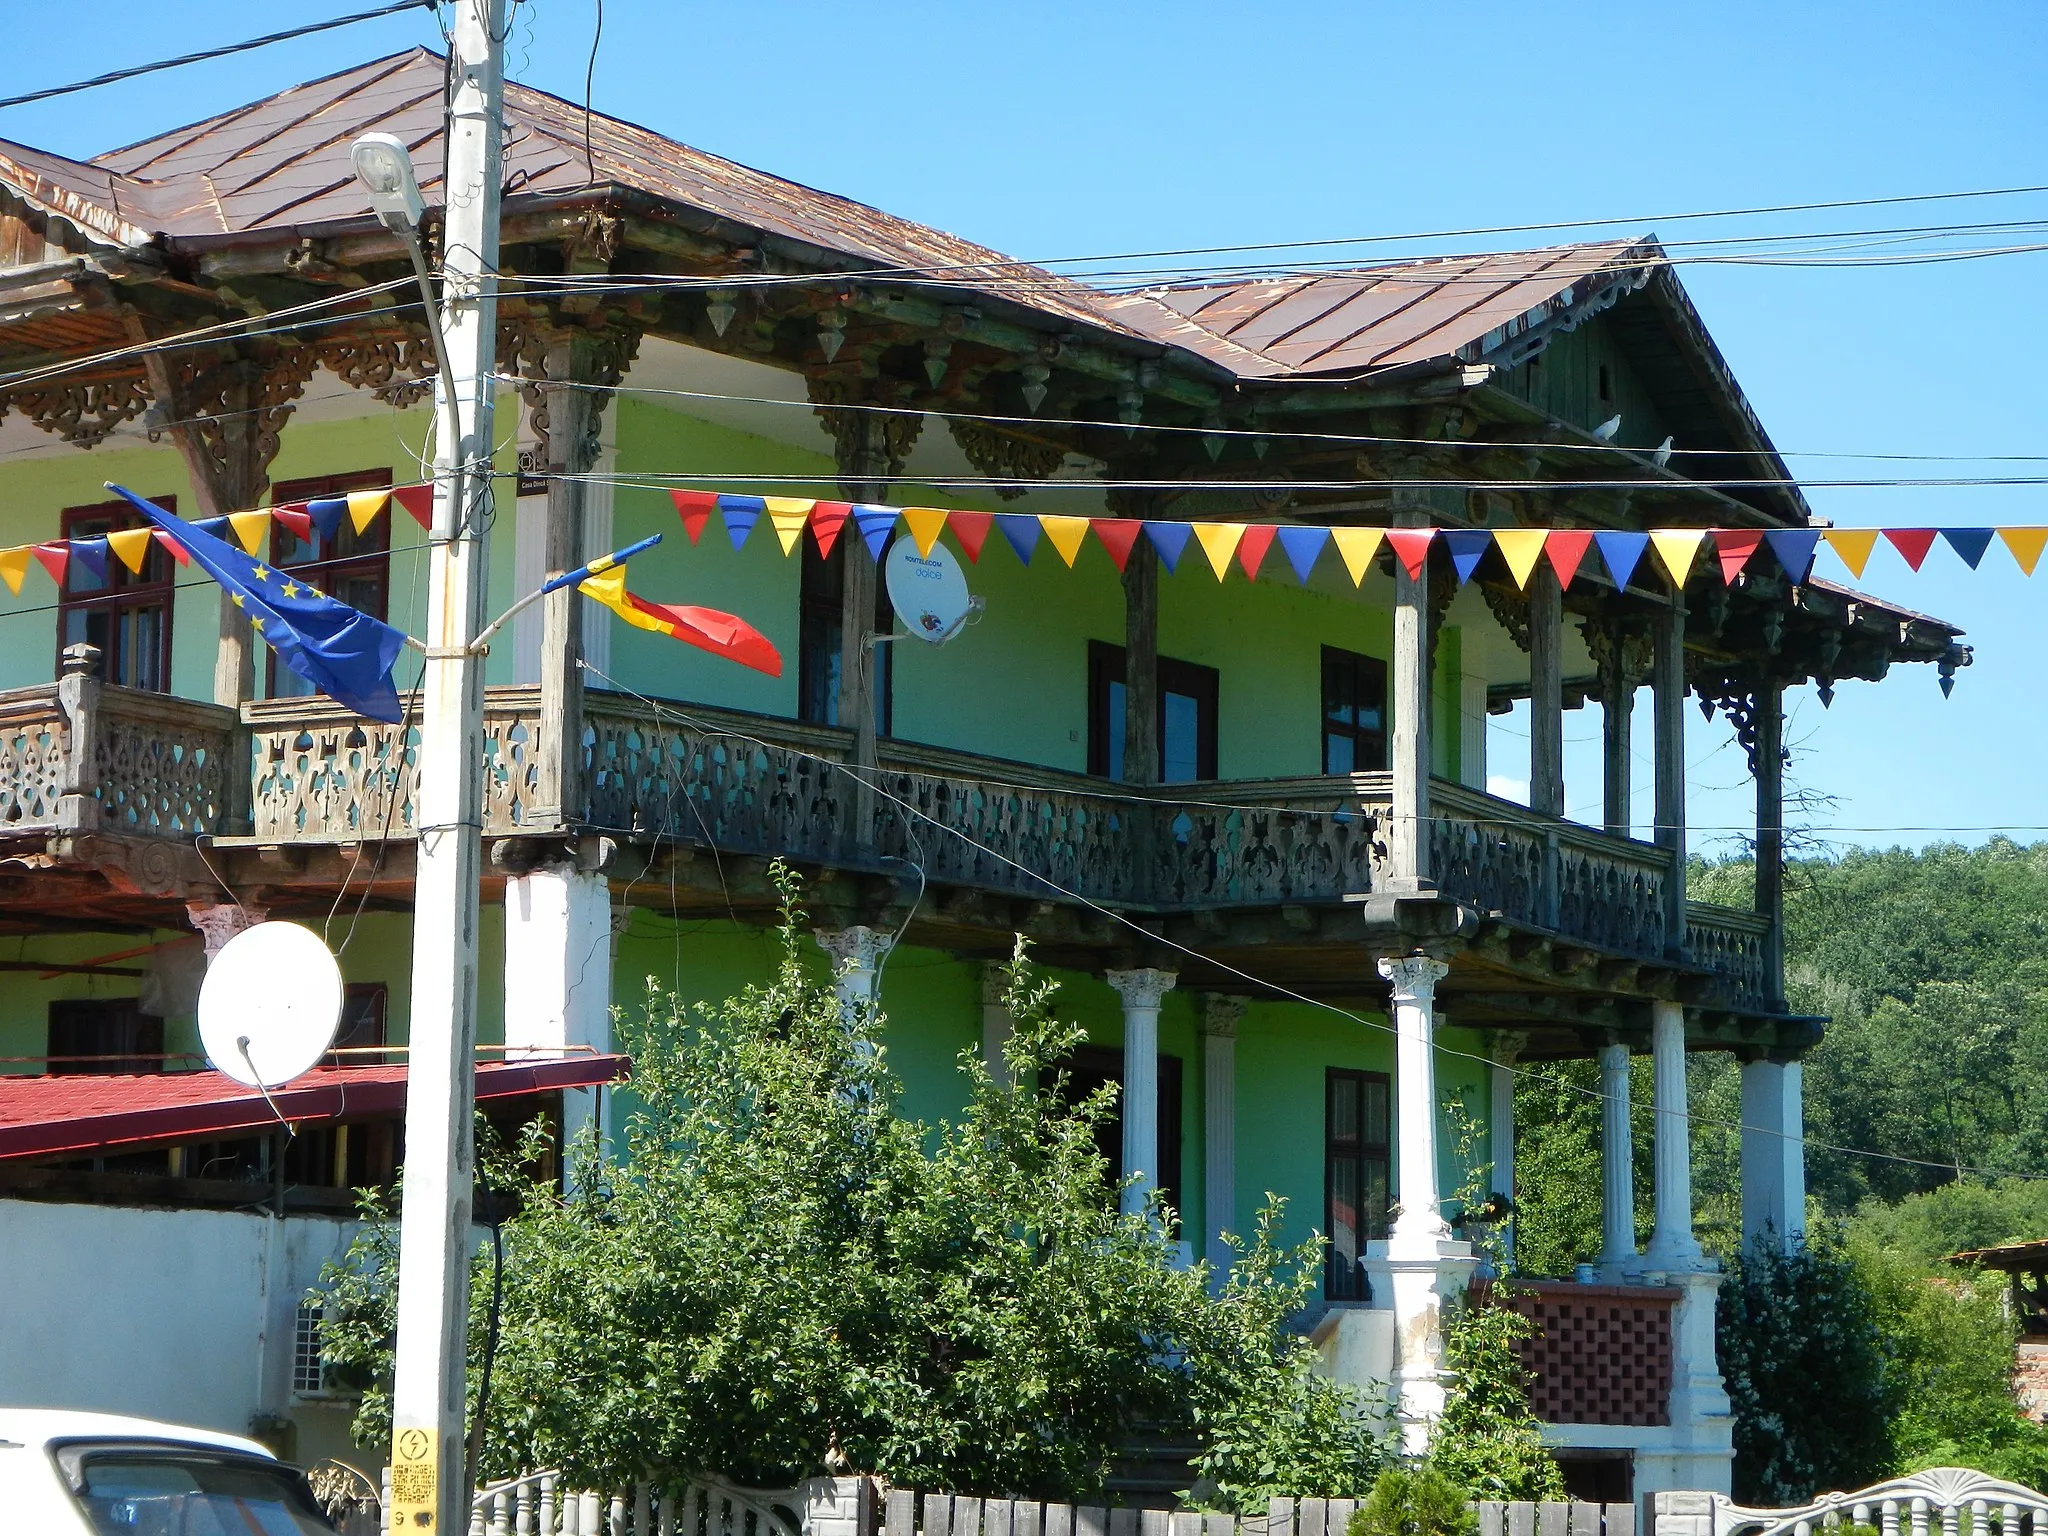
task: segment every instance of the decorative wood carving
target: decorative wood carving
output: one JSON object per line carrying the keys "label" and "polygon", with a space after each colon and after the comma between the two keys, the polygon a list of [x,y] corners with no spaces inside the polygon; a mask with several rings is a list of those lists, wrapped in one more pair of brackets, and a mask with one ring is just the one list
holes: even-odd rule
{"label": "decorative wood carving", "polygon": [[1653,643],[1645,628],[1618,620],[1589,617],[1581,622],[1583,636],[1605,691],[1618,681],[1624,689],[1634,689],[1649,678],[1654,658]]}
{"label": "decorative wood carving", "polygon": [[116,378],[55,383],[45,387],[21,387],[0,397],[0,415],[12,407],[41,428],[82,449],[97,446],[122,424],[140,415],[151,403],[151,394],[141,377]]}
{"label": "decorative wood carving", "polygon": [[837,467],[844,478],[856,481],[871,476],[893,477],[901,475],[921,432],[924,418],[921,412],[888,409],[898,402],[877,397],[893,391],[880,381],[851,382],[810,376],[806,381],[815,411],[833,437]]}
{"label": "decorative wood carving", "polygon": [[353,388],[369,388],[377,399],[400,408],[409,407],[432,393],[437,367],[431,340],[423,325],[380,336],[341,334],[313,344],[317,360]]}
{"label": "decorative wood carving", "polygon": [[[1065,450],[1056,444],[968,419],[949,418],[947,424],[952,437],[977,472],[991,478],[1045,480],[1058,471],[1065,461]],[[997,494],[1005,499],[1015,499],[1026,493],[1022,486],[998,487]]]}
{"label": "decorative wood carving", "polygon": [[1490,582],[1480,582],[1481,593],[1491,613],[1517,646],[1526,653],[1530,651],[1532,642],[1527,599],[1525,595],[1507,586]]}

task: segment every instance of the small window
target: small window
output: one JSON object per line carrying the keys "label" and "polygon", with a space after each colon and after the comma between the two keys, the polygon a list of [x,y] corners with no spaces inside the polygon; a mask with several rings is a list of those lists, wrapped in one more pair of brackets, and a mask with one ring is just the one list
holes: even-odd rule
{"label": "small window", "polygon": [[164,1027],[163,1018],[141,1012],[137,998],[52,1001],[48,1006],[47,1069],[51,1075],[96,1075],[157,1073],[163,1071]]}
{"label": "small window", "polygon": [[1322,651],[1322,709],[1323,773],[1333,775],[1385,770],[1387,764],[1386,702],[1387,688],[1387,665],[1379,659],[1325,646]]}
{"label": "small window", "polygon": [[324,1304],[311,1298],[300,1301],[296,1314],[292,1361],[292,1391],[295,1396],[310,1397],[323,1395],[325,1386],[325,1371],[322,1359]]}
{"label": "small window", "polygon": [[[850,520],[827,558],[819,556],[813,539],[802,540],[799,652],[799,719],[812,723],[838,726],[842,662],[845,560],[866,557],[848,554],[857,534]],[[875,670],[876,727],[878,735],[889,736],[892,730],[892,644],[870,647],[868,657]],[[894,629],[894,611],[878,567],[875,584],[874,632],[887,635]]]}
{"label": "small window", "polygon": [[[278,570],[302,576],[307,583],[378,620],[387,619],[389,601],[390,517],[375,517],[359,534],[350,519],[344,519],[333,540],[325,543],[303,541],[281,523],[273,521],[271,562]],[[392,484],[389,470],[375,470],[279,482],[273,489],[273,505],[300,503],[319,498],[344,496],[353,491],[386,489]],[[266,647],[267,670],[266,695],[273,698],[310,696],[314,691],[312,684],[278,662],[277,656]]]}
{"label": "small window", "polygon": [[1326,1075],[1326,1229],[1329,1244],[1325,1289],[1328,1300],[1363,1300],[1367,1295],[1360,1263],[1367,1243],[1385,1236],[1389,1202],[1389,1079],[1383,1074],[1330,1068]]}
{"label": "small window", "polygon": [[1610,370],[1608,364],[1599,364],[1597,370],[1597,386],[1599,399],[1604,405],[1612,402],[1612,394]]}
{"label": "small window", "polygon": [[[1161,782],[1180,783],[1216,779],[1219,673],[1214,669],[1161,656],[1157,665],[1156,739]],[[1126,664],[1124,647],[1090,641],[1089,772],[1110,779],[1123,778],[1126,716]]]}
{"label": "small window", "polygon": [[[174,565],[160,544],[151,540],[139,572],[132,572],[109,550],[102,577],[74,554],[68,563],[58,606],[59,667],[63,649],[83,642],[99,650],[95,673],[103,682],[148,691],[169,692],[170,682]],[[68,508],[60,516],[61,535],[68,540],[87,539],[144,525],[145,519],[126,501]],[[156,504],[175,512],[175,498],[158,496]]]}

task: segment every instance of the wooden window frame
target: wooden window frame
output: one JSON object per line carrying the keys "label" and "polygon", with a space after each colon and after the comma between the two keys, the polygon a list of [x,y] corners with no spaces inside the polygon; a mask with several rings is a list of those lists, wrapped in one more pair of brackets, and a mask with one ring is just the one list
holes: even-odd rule
{"label": "wooden window frame", "polygon": [[[1155,699],[1155,744],[1163,775],[1166,737],[1166,700],[1169,693],[1197,700],[1196,775],[1190,782],[1212,781],[1218,777],[1218,724],[1220,697],[1220,672],[1214,668],[1163,656],[1157,659]],[[1128,685],[1125,647],[1093,639],[1089,643],[1087,772],[1099,777],[1111,777],[1110,736],[1110,703],[1113,685]]]}
{"label": "wooden window frame", "polygon": [[[164,1020],[159,1016],[142,1012],[138,997],[51,1000],[47,1005],[46,1068],[47,1075],[100,1075],[161,1073],[164,1068]],[[76,1048],[83,1042],[63,1036],[90,1027],[103,1031],[110,1025],[128,1032],[131,1037],[124,1049],[87,1051]]]}
{"label": "wooden window frame", "polygon": [[[1327,777],[1340,772],[1332,766],[1330,746],[1332,736],[1346,737],[1352,744],[1352,766],[1348,772],[1384,771],[1389,765],[1388,666],[1383,659],[1326,645],[1321,648],[1321,699],[1320,732],[1323,772]],[[1380,727],[1366,730],[1354,721],[1346,724],[1335,721],[1332,684],[1335,671],[1349,671],[1351,679],[1350,699],[1345,703],[1355,716],[1363,689],[1359,685],[1369,676],[1377,682]]]}
{"label": "wooden window frame", "polygon": [[[1326,1068],[1324,1102],[1324,1226],[1326,1249],[1324,1292],[1329,1301],[1360,1301],[1368,1299],[1365,1279],[1356,1266],[1342,1264],[1336,1247],[1335,1170],[1340,1155],[1357,1159],[1360,1191],[1364,1190],[1366,1165],[1377,1161],[1382,1170],[1382,1182],[1391,1194],[1392,1168],[1392,1086],[1389,1074],[1362,1069]],[[1355,1147],[1341,1146],[1331,1124],[1332,1098],[1340,1082],[1357,1085],[1360,1133]],[[1384,1097],[1388,1139],[1374,1144],[1364,1137],[1365,1089],[1376,1083]],[[1358,1225],[1361,1258],[1366,1243],[1386,1237],[1386,1219],[1383,1213]]]}
{"label": "wooden window frame", "polygon": [[[152,538],[140,576],[132,572],[109,551],[106,586],[95,591],[75,592],[71,582],[85,568],[74,558],[68,563],[57,606],[55,675],[61,675],[71,617],[74,613],[115,612],[161,606],[162,618],[156,651],[156,666],[161,685],[154,687],[112,675],[119,659],[103,650],[96,675],[117,685],[168,694],[172,691],[172,666],[175,607],[175,565],[161,545]],[[64,508],[60,514],[60,537],[67,540],[144,526],[146,520],[127,502],[118,500]],[[167,511],[175,512],[175,496],[160,496],[153,499]]]}
{"label": "wooden window frame", "polygon": [[[376,580],[381,599],[370,617],[387,620],[391,593],[390,568],[390,509],[383,517],[372,522],[370,529],[381,529],[382,549],[331,559],[325,548],[317,547],[311,559],[290,559],[290,553],[297,541],[293,532],[273,520],[270,564],[279,571],[309,573],[318,589],[331,593],[351,578],[370,577]],[[390,489],[394,479],[389,469],[376,469],[308,477],[276,483],[272,489],[272,506],[290,505],[320,498],[344,496],[355,491]],[[265,697],[279,698],[280,665],[275,651],[266,646]]]}

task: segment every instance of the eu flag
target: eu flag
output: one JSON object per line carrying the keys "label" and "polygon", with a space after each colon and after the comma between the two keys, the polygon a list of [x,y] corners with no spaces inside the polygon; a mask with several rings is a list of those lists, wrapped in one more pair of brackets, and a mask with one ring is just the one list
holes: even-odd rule
{"label": "eu flag", "polygon": [[117,484],[106,487],[132,503],[155,525],[178,543],[248,614],[256,634],[275,651],[286,666],[360,716],[393,724],[401,722],[402,714],[391,672],[406,642],[402,632],[316,590],[290,573],[272,569],[233,545],[168,512]]}

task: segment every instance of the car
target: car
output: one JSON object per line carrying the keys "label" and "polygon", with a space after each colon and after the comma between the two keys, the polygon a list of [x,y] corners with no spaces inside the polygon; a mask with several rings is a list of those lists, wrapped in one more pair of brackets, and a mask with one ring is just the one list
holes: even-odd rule
{"label": "car", "polygon": [[336,1528],[322,1511],[301,1471],[279,1460],[259,1442],[215,1431],[126,1416],[70,1410],[0,1408],[0,1531],[17,1536],[335,1536]]}

